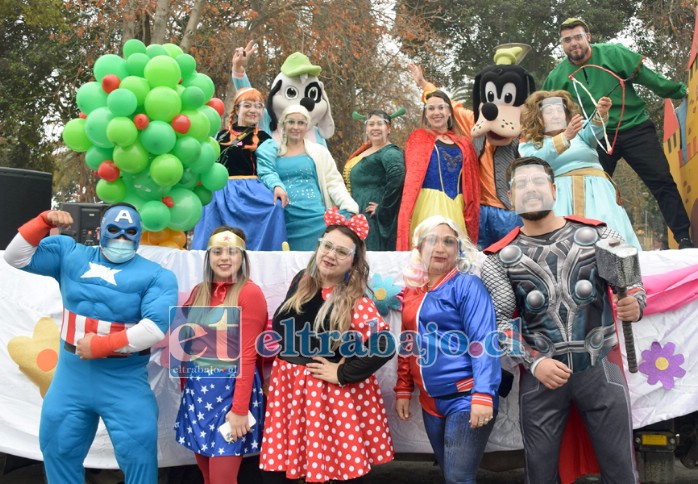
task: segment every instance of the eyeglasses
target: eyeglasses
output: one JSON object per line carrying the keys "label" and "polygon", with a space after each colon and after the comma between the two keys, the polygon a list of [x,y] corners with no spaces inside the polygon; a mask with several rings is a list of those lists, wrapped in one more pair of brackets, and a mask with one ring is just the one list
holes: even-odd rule
{"label": "eyeglasses", "polygon": [[230,246],[228,247],[213,247],[210,249],[210,253],[218,257],[225,255],[230,256],[234,256],[240,253],[241,251],[238,247]]}
{"label": "eyeglasses", "polygon": [[376,120],[372,121],[368,121],[365,125],[369,128],[379,127],[383,127],[387,125],[388,124],[386,121],[382,120]]}
{"label": "eyeglasses", "polygon": [[429,112],[433,112],[437,110],[440,111],[444,111],[450,108],[449,104],[443,103],[442,104],[434,105],[427,105],[425,106],[425,110]]}
{"label": "eyeglasses", "polygon": [[345,247],[336,245],[330,241],[325,239],[320,238],[319,241],[319,250],[324,253],[328,253],[334,251],[338,260],[343,260],[350,256],[354,256],[355,250],[351,249]]}
{"label": "eyeglasses", "polygon": [[561,42],[564,44],[568,44],[572,42],[573,41],[578,42],[585,38],[587,34],[583,34],[579,33],[581,34],[577,34],[561,38]]}
{"label": "eyeglasses", "polygon": [[445,248],[452,248],[458,246],[458,241],[457,237],[450,235],[440,236],[433,234],[428,234],[421,239],[423,243],[431,246],[435,246],[439,244],[439,241]]}
{"label": "eyeglasses", "polygon": [[546,174],[537,174],[533,175],[521,175],[513,177],[510,183],[510,187],[521,190],[526,188],[529,182],[536,188],[541,188],[546,186],[551,181],[551,177]]}
{"label": "eyeglasses", "polygon": [[308,125],[307,121],[303,120],[289,119],[285,119],[284,123],[290,126],[296,126],[303,127]]}
{"label": "eyeglasses", "polygon": [[242,108],[247,109],[254,109],[261,110],[265,107],[262,103],[256,102],[257,103],[250,102],[242,102],[238,105]]}

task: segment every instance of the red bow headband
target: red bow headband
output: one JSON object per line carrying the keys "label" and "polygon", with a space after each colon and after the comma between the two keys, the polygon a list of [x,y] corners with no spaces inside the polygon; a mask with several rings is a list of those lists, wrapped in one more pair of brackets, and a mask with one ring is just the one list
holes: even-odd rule
{"label": "red bow headband", "polygon": [[361,241],[365,240],[369,231],[369,227],[367,219],[363,214],[355,215],[348,220],[340,213],[338,208],[334,207],[326,211],[324,215],[324,220],[327,226],[336,225],[345,226],[354,232]]}

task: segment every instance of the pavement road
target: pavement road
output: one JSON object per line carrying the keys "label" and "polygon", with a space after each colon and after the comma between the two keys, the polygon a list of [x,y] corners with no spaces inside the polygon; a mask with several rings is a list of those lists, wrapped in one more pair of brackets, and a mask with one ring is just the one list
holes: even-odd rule
{"label": "pavement road", "polygon": [[[367,477],[366,484],[437,484],[441,482],[441,475],[438,467],[432,461],[398,460],[384,465],[376,466]],[[0,475],[0,484],[45,484],[42,463],[23,459],[15,462],[15,457],[8,465],[8,473]],[[193,465],[173,468],[161,469],[159,484],[199,484],[203,482],[197,468]],[[498,472],[481,470],[477,479],[479,484],[522,484],[524,477],[523,468]],[[118,484],[123,482],[123,477],[119,471],[110,471],[88,470],[86,474],[86,484]],[[239,478],[240,484],[260,484],[260,479],[254,458],[245,459]],[[693,484],[698,482],[698,469],[687,469],[677,460],[675,466],[675,484]],[[599,478],[593,476],[577,481],[577,484],[601,482]],[[10,469],[9,467],[20,464],[21,467]]]}

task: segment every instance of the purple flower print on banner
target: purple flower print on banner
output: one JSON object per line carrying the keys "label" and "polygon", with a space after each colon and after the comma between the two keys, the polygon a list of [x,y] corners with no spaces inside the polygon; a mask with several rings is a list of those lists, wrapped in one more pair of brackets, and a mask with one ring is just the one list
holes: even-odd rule
{"label": "purple flower print on banner", "polygon": [[684,364],[685,359],[682,354],[674,354],[676,348],[674,343],[668,342],[663,348],[660,343],[655,341],[651,345],[650,349],[642,351],[642,361],[639,366],[640,371],[648,376],[648,382],[651,386],[660,381],[665,390],[671,390],[675,385],[675,378],[681,378],[687,373],[680,365]]}

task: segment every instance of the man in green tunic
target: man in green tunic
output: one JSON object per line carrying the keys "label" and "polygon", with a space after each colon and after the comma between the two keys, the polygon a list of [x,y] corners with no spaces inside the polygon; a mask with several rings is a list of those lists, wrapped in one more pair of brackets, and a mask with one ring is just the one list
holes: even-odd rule
{"label": "man in green tunic", "polygon": [[[608,140],[617,139],[610,154],[600,147],[597,148],[600,162],[611,177],[621,156],[631,166],[647,186],[657,201],[666,223],[671,230],[680,248],[693,247],[690,236],[690,222],[674,180],[671,175],[668,162],[658,139],[655,127],[645,110],[645,103],[636,92],[634,84],[642,84],[657,95],[666,98],[679,99],[687,96],[687,88],[685,84],[672,81],[653,71],[643,64],[644,57],[619,44],[592,44],[588,26],[581,18],[569,18],[561,24],[560,30],[562,47],[567,57],[549,75],[543,85],[542,90],[565,89],[575,96],[577,91],[569,76],[586,64],[596,67],[582,69],[574,75],[589,91],[595,99],[605,96],[611,97],[613,104],[606,121]],[[582,107],[589,117],[594,110],[594,101],[579,88]],[[610,70],[625,81],[625,100],[617,78],[597,66]]]}

